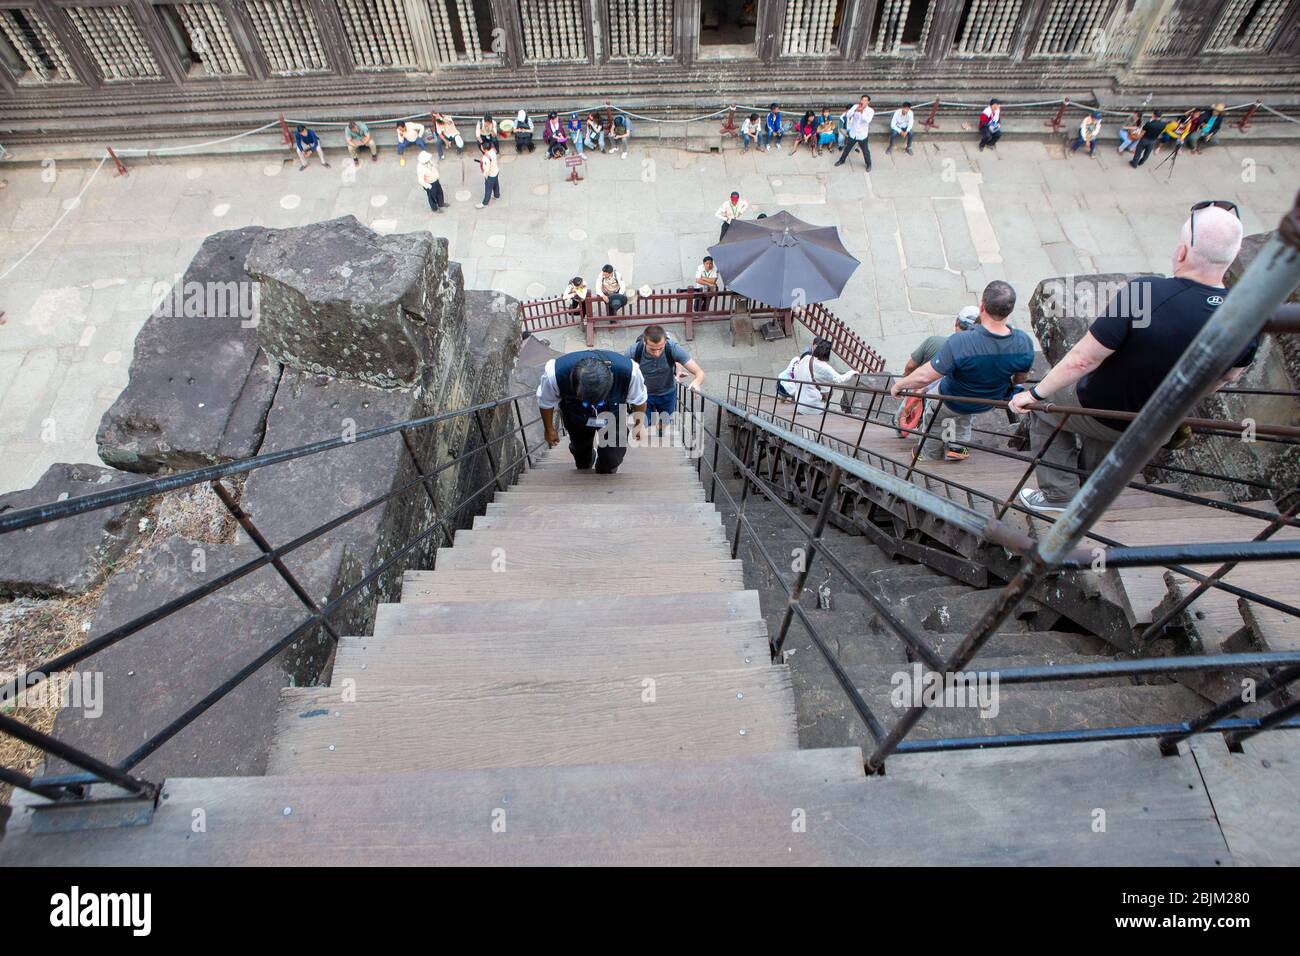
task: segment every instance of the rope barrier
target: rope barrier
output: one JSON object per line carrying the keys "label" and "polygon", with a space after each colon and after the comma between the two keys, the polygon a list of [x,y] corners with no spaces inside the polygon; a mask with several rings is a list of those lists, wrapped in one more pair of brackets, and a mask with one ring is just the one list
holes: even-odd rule
{"label": "rope barrier", "polygon": [[73,210],[80,207],[80,201],[102,168],[109,159],[107,150],[99,162],[75,197],[75,202],[65,208],[58,218],[34,245],[27,252],[0,275],[0,281],[2,281],[23,263],[31,254],[35,252]]}

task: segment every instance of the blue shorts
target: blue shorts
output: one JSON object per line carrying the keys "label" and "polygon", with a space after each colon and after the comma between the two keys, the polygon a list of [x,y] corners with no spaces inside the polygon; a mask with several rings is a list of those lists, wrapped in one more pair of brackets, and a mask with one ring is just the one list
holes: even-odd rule
{"label": "blue shorts", "polygon": [[677,391],[675,387],[672,391],[657,395],[649,395],[647,401],[647,420],[653,420],[654,413],[659,412],[664,419],[671,418],[676,409],[677,401]]}

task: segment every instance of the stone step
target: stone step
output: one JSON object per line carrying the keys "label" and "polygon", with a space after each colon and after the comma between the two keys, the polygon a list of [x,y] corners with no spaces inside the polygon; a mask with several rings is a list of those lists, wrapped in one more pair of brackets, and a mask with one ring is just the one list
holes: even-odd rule
{"label": "stone step", "polygon": [[728,553],[721,537],[683,534],[674,540],[663,534],[628,536],[624,539],[587,537],[584,533],[557,530],[554,535],[507,539],[501,536],[482,543],[469,543],[438,551],[435,561],[435,567],[490,571],[504,571],[543,568],[562,568],[594,574],[617,575],[634,574],[640,564],[692,563],[728,558]]}
{"label": "stone step", "polygon": [[705,502],[705,493],[702,489],[663,490],[623,490],[611,489],[607,491],[576,489],[530,490],[512,490],[496,493],[495,500],[503,504],[520,505],[545,505],[562,501],[582,502],[586,507],[599,507],[606,504],[637,504],[647,508],[652,507],[657,508],[660,504]]}
{"label": "stone step", "polygon": [[463,638],[457,635],[399,635],[346,637],[340,640],[330,686],[340,687],[345,678],[395,687],[404,684],[430,684],[455,674],[458,680],[468,680],[471,675],[491,674],[496,681],[525,680],[574,680],[593,675],[612,676],[705,670],[724,670],[771,666],[766,628],[760,620],[731,623],[659,624],[649,621],[623,627],[474,633]]}
{"label": "stone step", "polygon": [[578,628],[598,629],[613,626],[624,626],[629,620],[662,624],[761,621],[757,592],[749,591],[719,593],[619,595],[586,595],[579,591],[561,598],[533,598],[468,602],[440,602],[413,604],[383,603],[377,607],[374,634],[384,636],[391,634],[444,634],[494,632],[516,628],[527,630]]}
{"label": "stone step", "polygon": [[716,512],[703,511],[694,513],[674,512],[666,516],[658,512],[647,514],[644,509],[637,509],[637,513],[627,512],[605,513],[609,510],[607,506],[596,513],[567,512],[558,514],[514,515],[508,512],[476,516],[472,528],[476,531],[493,529],[503,531],[600,530],[629,527],[629,519],[640,518],[643,525],[674,535],[690,534],[700,529],[721,529],[721,522]]}
{"label": "stone step", "polygon": [[[1056,656],[1073,654],[1112,657],[1114,651],[1101,638],[1061,631],[996,632],[980,650],[976,660],[981,661],[987,657],[1023,656],[1029,658],[1036,656],[1046,659]],[[952,654],[967,632],[934,633],[926,631],[924,635],[939,655],[946,658]]]}
{"label": "stone step", "polygon": [[[1178,684],[1080,688],[1069,692],[1054,684],[999,686],[993,698],[997,709],[996,715],[984,719],[976,707],[933,708],[915,728],[908,738],[969,737],[1177,722],[1205,713],[1211,705],[1200,696]],[[881,683],[879,670],[852,668],[849,672],[880,720],[889,727],[904,711],[891,700],[891,685]]]}
{"label": "stone step", "polygon": [[[1161,757],[1151,741],[1116,742],[895,756],[884,776],[864,780],[860,749],[796,750],[711,760],[670,759],[611,765],[557,766],[344,777],[322,775],[168,779],[149,826],[32,834],[31,819],[36,811],[17,807],[0,848],[0,862],[76,866],[348,866],[362,854],[371,865],[818,866],[893,865],[903,858],[915,865],[949,865],[957,858],[970,865],[1225,866],[1234,863],[1192,755]],[[1226,755],[1222,775],[1250,773],[1242,789],[1279,770],[1241,769],[1245,756]],[[209,808],[209,832],[195,838],[193,808]],[[1096,807],[1106,808],[1106,833],[1100,836],[1089,826]]]}
{"label": "stone step", "polygon": [[581,678],[569,681],[499,681],[483,672],[475,682],[454,674],[434,685],[358,686],[351,703],[335,687],[287,688],[283,692],[267,774],[348,775],[420,771],[630,762],[657,759],[714,759],[796,749],[794,702],[785,667]]}
{"label": "stone step", "polygon": [[[468,570],[440,567],[433,571],[407,571],[404,576],[401,598],[402,604],[432,601],[482,601],[497,597],[509,598],[554,596],[570,592],[575,584],[571,568],[535,568],[513,571]],[[583,593],[643,594],[650,590],[677,593],[742,590],[744,586],[742,562],[720,558],[711,562],[698,561],[658,565],[638,565],[631,573],[599,576],[581,583]]]}

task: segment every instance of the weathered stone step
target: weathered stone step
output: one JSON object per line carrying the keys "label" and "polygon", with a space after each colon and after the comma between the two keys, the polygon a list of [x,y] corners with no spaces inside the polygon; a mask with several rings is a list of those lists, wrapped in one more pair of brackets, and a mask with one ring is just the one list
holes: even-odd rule
{"label": "weathered stone step", "polygon": [[[504,572],[448,568],[444,566],[432,571],[407,571],[404,576],[401,598],[402,604],[430,601],[479,601],[497,597],[559,596],[569,592],[574,586],[573,570],[568,568],[537,568]],[[581,583],[584,593],[643,594],[650,589],[663,593],[675,593],[742,590],[744,586],[742,562],[719,558],[711,562],[700,561],[638,566],[626,574],[601,575]]]}
{"label": "weathered stone step", "polygon": [[[951,865],[953,860],[1004,865],[1228,865],[1233,862],[1192,756],[1161,757],[1149,740],[894,757],[885,776],[864,780],[860,749],[797,750],[722,759],[374,775],[369,777],[277,776],[169,779],[149,826],[32,835],[29,810],[16,809],[0,851],[0,863],[64,865],[344,866],[356,864],[359,852],[374,865],[806,865],[890,865],[901,857],[915,865]],[[194,807],[209,807],[209,831],[197,839],[192,829]],[[1090,825],[1096,807],[1107,808],[1106,833],[1099,836]],[[1227,755],[1225,773],[1240,772],[1242,755]],[[1259,769],[1256,760],[1250,780],[1280,771]],[[1007,780],[1024,778],[1033,786],[1008,787]],[[798,818],[807,823],[798,833],[791,826]]]}
{"label": "weathered stone step", "polygon": [[642,508],[635,512],[609,512],[608,506],[595,513],[570,511],[558,514],[515,515],[505,512],[476,516],[473,523],[473,531],[496,529],[507,531],[529,530],[536,531],[562,529],[570,530],[624,528],[629,526],[629,517],[641,519],[632,523],[673,534],[689,534],[704,528],[721,529],[721,521],[716,512],[674,512],[666,516],[657,511],[648,515]]}
{"label": "weathered stone step", "polygon": [[437,552],[435,567],[490,571],[505,571],[538,568],[560,568],[589,571],[594,574],[617,575],[635,574],[640,564],[667,564],[727,558],[728,554],[720,536],[683,535],[674,540],[664,535],[631,535],[621,540],[617,537],[592,537],[586,533],[557,531],[553,534],[508,538],[500,535],[488,541],[465,543]]}
{"label": "weathered stone step", "polygon": [[284,690],[267,774],[347,775],[480,768],[628,762],[652,759],[715,759],[797,748],[793,697],[785,667],[588,678],[569,681],[495,682],[487,678],[473,684],[391,687],[358,685],[354,702],[345,702],[338,687],[290,688]]}
{"label": "weathered stone step", "polygon": [[647,507],[656,507],[663,503],[674,503],[705,502],[705,493],[703,489],[655,490],[620,490],[612,488],[606,491],[578,489],[530,490],[512,490],[497,493],[496,500],[504,504],[527,505],[541,505],[562,500],[582,501],[587,507],[598,507],[607,503],[619,504],[638,503]]}
{"label": "weathered stone step", "polygon": [[[1036,655],[1046,658],[1064,655],[1094,655],[1110,658],[1114,652],[1102,639],[1092,636],[1060,631],[996,632],[979,651],[976,661],[981,661],[986,657],[1024,656],[1032,657]],[[945,658],[952,654],[967,632],[934,633],[926,631],[923,636],[930,641],[937,653]]]}
{"label": "weathered stone step", "polygon": [[[646,515],[647,509],[643,503],[626,499],[602,503],[598,506],[586,504],[580,501],[548,497],[544,500],[525,503],[498,499],[487,504],[485,511],[488,517],[499,515],[540,516],[570,515],[585,516],[612,516],[628,514]],[[676,515],[702,515],[717,514],[713,504],[699,501],[683,500],[657,502],[653,510],[655,515],[665,517]]]}
{"label": "weathered stone step", "polygon": [[[909,738],[967,737],[1173,722],[1189,719],[1207,711],[1211,704],[1179,684],[1080,688],[1069,692],[1055,685],[998,686],[995,697],[997,714],[983,719],[975,707],[933,708],[914,729]],[[878,670],[849,669],[856,683],[878,716],[889,727],[903,712],[891,701],[891,686],[881,684]]]}
{"label": "weathered stone step", "polygon": [[660,625],[652,623],[618,628],[492,632],[465,636],[423,636],[345,637],[340,641],[330,684],[341,688],[343,679],[388,686],[482,680],[485,674],[497,682],[516,680],[577,680],[585,677],[770,667],[766,628],[758,620],[733,624],[721,623]]}
{"label": "weathered stone step", "polygon": [[736,622],[762,620],[756,591],[667,595],[649,593],[642,595],[587,595],[579,591],[557,598],[498,599],[481,602],[443,602],[412,604],[383,603],[377,607],[374,634],[457,634],[500,631],[518,628],[529,630],[575,628],[595,629],[624,626],[630,621],[670,624],[701,622]]}

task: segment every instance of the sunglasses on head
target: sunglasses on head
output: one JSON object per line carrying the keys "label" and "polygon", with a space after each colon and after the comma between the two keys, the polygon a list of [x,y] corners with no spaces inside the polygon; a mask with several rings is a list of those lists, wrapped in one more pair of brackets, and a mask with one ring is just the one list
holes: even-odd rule
{"label": "sunglasses on head", "polygon": [[1194,232],[1195,212],[1206,208],[1215,207],[1230,211],[1240,219],[1238,207],[1234,202],[1223,200],[1207,200],[1196,203],[1191,207],[1189,219],[1190,224],[1189,247],[1194,245]]}

